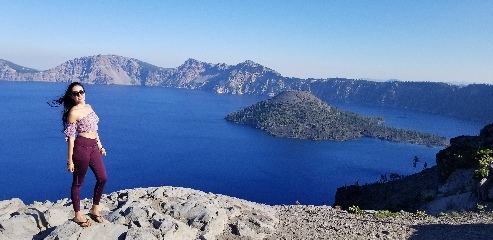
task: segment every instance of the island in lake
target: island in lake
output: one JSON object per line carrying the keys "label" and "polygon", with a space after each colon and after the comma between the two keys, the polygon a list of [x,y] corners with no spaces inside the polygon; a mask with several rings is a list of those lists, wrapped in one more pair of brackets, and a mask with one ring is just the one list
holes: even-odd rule
{"label": "island in lake", "polygon": [[396,142],[403,142],[417,144],[447,146],[449,141],[445,138],[434,134],[424,133],[407,129],[401,129],[382,125],[384,119],[380,117],[369,117],[346,111],[341,110],[321,100],[308,91],[285,91],[280,93],[276,96],[267,100],[259,102],[236,112],[231,113],[226,116],[226,120],[241,124],[249,125],[267,132],[272,135],[278,137],[319,140],[332,140],[341,141],[357,139],[363,137],[367,137]]}

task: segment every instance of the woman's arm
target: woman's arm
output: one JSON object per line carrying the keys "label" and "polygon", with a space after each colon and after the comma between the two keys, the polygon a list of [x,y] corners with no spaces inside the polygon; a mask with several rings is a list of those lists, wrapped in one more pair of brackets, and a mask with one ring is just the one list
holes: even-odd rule
{"label": "woman's arm", "polygon": [[[99,151],[101,154],[106,156],[106,152],[104,147],[103,146],[99,136],[98,132],[96,132],[96,136],[97,144]],[[87,106],[91,108],[92,111],[95,111],[92,108],[92,106],[88,104],[86,104]]]}
{"label": "woman's arm", "polygon": [[[73,161],[74,144],[75,140],[75,135],[70,134],[70,137],[69,135],[67,140],[68,146],[68,155],[67,168],[69,172],[74,172],[75,169]],[[68,116],[68,123],[72,123],[76,122],[76,115],[75,117],[72,111],[71,111]],[[74,131],[76,130],[71,130]]]}
{"label": "woman's arm", "polygon": [[73,137],[69,137],[67,142],[68,144],[68,157],[67,168],[69,172],[74,172],[73,154],[74,144],[75,138]]}
{"label": "woman's arm", "polygon": [[97,139],[96,137],[98,148],[101,154],[106,156],[106,152],[104,147],[103,147],[98,133],[96,133],[97,135]]}

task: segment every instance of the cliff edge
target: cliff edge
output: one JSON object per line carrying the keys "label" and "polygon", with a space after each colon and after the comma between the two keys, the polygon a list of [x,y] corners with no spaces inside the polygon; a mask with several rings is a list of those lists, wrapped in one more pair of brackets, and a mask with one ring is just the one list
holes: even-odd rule
{"label": "cliff edge", "polygon": [[386,181],[359,186],[345,186],[337,189],[334,205],[339,205],[344,208],[355,206],[365,209],[400,211],[401,210],[413,212],[419,210],[434,214],[483,209],[493,209],[493,123],[484,127],[477,136],[459,136],[451,139],[451,145],[437,153],[436,158],[437,165],[418,173],[391,181]]}
{"label": "cliff edge", "polygon": [[[183,188],[171,187],[153,187],[118,191],[103,196],[100,206],[102,207],[101,215],[107,220],[103,223],[93,223],[91,227],[82,228],[72,221],[73,213],[71,201],[65,198],[54,203],[48,201],[43,203],[37,202],[26,206],[19,198],[0,202],[0,239],[149,239],[234,239],[235,235],[245,238],[262,239],[272,235],[275,231],[274,227],[277,222],[276,210],[272,207],[235,198]],[[88,198],[81,202],[81,211],[87,214],[92,202]]]}
{"label": "cliff edge", "polygon": [[[90,227],[82,228],[72,221],[73,214],[71,202],[66,198],[55,202],[36,202],[27,206],[19,199],[0,201],[0,239],[96,239],[100,240],[111,239],[133,239],[206,240],[214,239],[221,240],[262,239],[270,240],[279,239],[445,239],[490,239],[493,234],[493,214],[489,212],[470,212],[455,216],[438,217],[404,212],[389,215],[385,212],[369,211],[352,213],[327,206],[286,205],[280,206],[269,206],[222,195],[207,193],[191,189],[166,186],[123,190],[104,195],[100,205],[102,209],[101,214],[105,219],[105,223],[93,223]],[[82,203],[82,212],[87,213],[92,200],[84,199]]]}

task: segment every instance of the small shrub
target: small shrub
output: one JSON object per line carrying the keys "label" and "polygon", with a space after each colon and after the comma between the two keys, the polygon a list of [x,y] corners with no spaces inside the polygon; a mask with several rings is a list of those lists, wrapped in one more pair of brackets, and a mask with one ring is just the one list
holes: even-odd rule
{"label": "small shrub", "polygon": [[348,211],[351,213],[363,215],[367,213],[366,212],[362,210],[357,206],[354,206],[354,205],[350,207],[349,206]]}
{"label": "small shrub", "polygon": [[452,211],[450,215],[453,217],[460,217],[460,213],[456,212],[457,211]]}
{"label": "small shrub", "polygon": [[415,214],[414,215],[418,218],[426,218],[430,216],[428,215],[427,215],[425,211],[423,211],[417,210]]}
{"label": "small shrub", "polygon": [[384,183],[388,182],[388,180],[386,174],[382,174],[380,180],[379,181],[380,183]]}
{"label": "small shrub", "polygon": [[486,206],[485,205],[477,204],[476,209],[479,211],[483,211],[484,210]]}
{"label": "small shrub", "polygon": [[449,214],[442,212],[441,212],[436,216],[441,217],[448,217],[449,215]]}
{"label": "small shrub", "polygon": [[475,171],[475,178],[479,180],[487,177],[489,173],[489,167],[492,162],[493,164],[493,150],[489,149],[482,149],[477,152],[475,157],[479,164],[479,168]]}
{"label": "small shrub", "polygon": [[400,175],[396,173],[390,173],[390,181],[393,181],[401,179],[405,177],[405,175]]}
{"label": "small shrub", "polygon": [[376,212],[375,212],[374,216],[379,219],[388,218],[398,217],[402,215],[400,212],[392,212],[388,210],[380,210]]}

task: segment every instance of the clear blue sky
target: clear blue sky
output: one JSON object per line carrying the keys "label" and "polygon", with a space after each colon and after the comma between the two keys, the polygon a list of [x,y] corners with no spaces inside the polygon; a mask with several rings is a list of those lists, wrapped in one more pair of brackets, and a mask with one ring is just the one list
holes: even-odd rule
{"label": "clear blue sky", "polygon": [[138,59],[162,67],[177,67],[189,58],[211,63],[223,63],[234,65],[248,59],[275,70],[288,77],[315,78],[344,77],[348,78],[395,79],[406,81],[420,81],[486,83],[493,84],[493,0],[385,0],[323,0],[319,1],[263,0],[234,0],[214,1],[210,0],[140,1],[48,1],[0,0],[0,58],[28,67],[45,70],[75,58],[100,54],[115,54]]}

